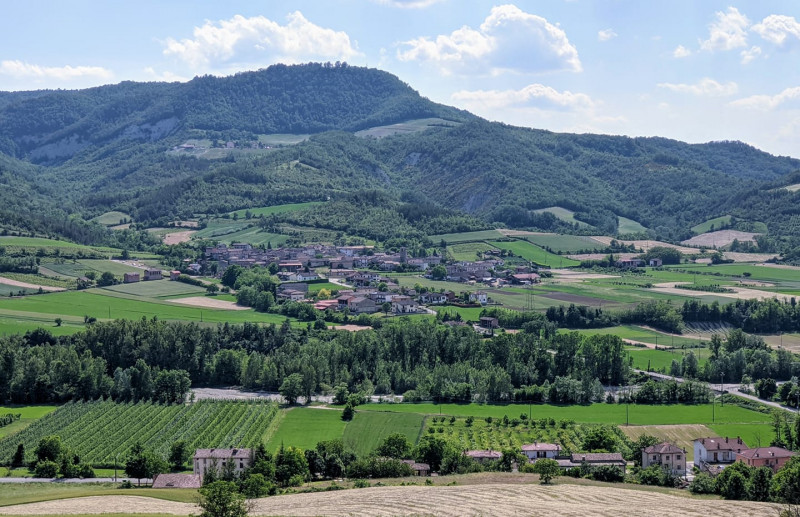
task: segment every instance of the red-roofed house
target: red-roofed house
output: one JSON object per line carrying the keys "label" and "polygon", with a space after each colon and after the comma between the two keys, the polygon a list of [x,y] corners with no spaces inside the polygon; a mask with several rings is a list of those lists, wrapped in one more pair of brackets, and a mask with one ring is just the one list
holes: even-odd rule
{"label": "red-roofed house", "polygon": [[498,451],[488,450],[469,450],[464,452],[464,455],[480,463],[485,463],[485,462],[498,460],[502,458],[502,453]]}
{"label": "red-roofed house", "polygon": [[763,466],[767,466],[776,472],[786,464],[792,457],[798,454],[780,447],[761,447],[753,449],[746,449],[736,454],[736,461],[740,461],[752,467],[758,468]]}
{"label": "red-roofed house", "polygon": [[522,453],[524,454],[532,461],[543,458],[555,459],[561,450],[561,448],[558,444],[548,443],[541,443],[535,442],[532,444],[526,444],[521,446]]}
{"label": "red-roofed house", "polygon": [[686,452],[678,447],[667,442],[664,442],[642,449],[642,467],[646,468],[654,464],[659,465],[670,470],[673,475],[682,476],[686,475]]}
{"label": "red-roofed house", "polygon": [[694,459],[695,465],[701,466],[705,464],[731,463],[736,460],[736,454],[750,448],[739,437],[735,438],[723,437],[707,437],[694,440]]}

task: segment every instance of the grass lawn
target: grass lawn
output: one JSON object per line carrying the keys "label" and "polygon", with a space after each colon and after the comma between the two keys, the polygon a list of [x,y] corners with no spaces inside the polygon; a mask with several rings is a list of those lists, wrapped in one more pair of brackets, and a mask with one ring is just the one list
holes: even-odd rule
{"label": "grass lawn", "polygon": [[34,288],[24,288],[16,286],[12,286],[7,284],[0,283],[0,297],[7,297],[10,295],[16,296],[20,294],[20,292],[23,294],[34,294],[38,292],[38,289]]}
{"label": "grass lawn", "polygon": [[474,261],[482,259],[478,255],[478,253],[482,253],[496,248],[493,246],[484,242],[472,242],[468,243],[455,244],[448,246],[447,250],[454,260],[459,261]]}
{"label": "grass lawn", "polygon": [[618,336],[624,339],[628,339],[645,343],[649,343],[664,347],[671,347],[680,348],[685,346],[687,349],[697,347],[706,347],[706,342],[685,337],[672,336],[634,325],[621,325],[621,326],[593,329],[581,329],[577,331],[583,334],[588,335],[608,334]]}
{"label": "grass lawn", "polygon": [[49,405],[36,405],[34,406],[0,406],[0,415],[9,413],[16,414],[21,414],[20,419],[9,425],[0,428],[0,438],[7,436],[16,432],[20,431],[35,421],[55,410],[59,406]]}
{"label": "grass lawn", "polygon": [[92,247],[74,243],[68,241],[31,237],[20,237],[0,236],[0,246],[32,247],[43,248],[76,248],[90,251],[119,252],[119,250],[113,248],[99,247]]}
{"label": "grass lawn", "polygon": [[[626,350],[633,359],[633,367],[642,370],[660,371],[664,373],[669,374],[672,362],[675,359],[680,365],[684,356],[684,351],[680,350],[656,350],[647,348],[631,347],[626,347]],[[697,349],[693,351],[698,359],[698,364],[701,369],[708,360],[709,351],[705,349]]]}
{"label": "grass lawn", "polygon": [[101,289],[114,292],[128,294],[135,296],[149,298],[162,298],[174,296],[197,296],[205,294],[206,290],[205,288],[188,284],[181,282],[166,280],[159,280],[155,281],[142,281],[134,283],[111,286]]}
{"label": "grass lawn", "polygon": [[[473,416],[480,419],[489,416],[500,418],[508,414],[509,418],[529,412],[529,404],[511,404],[505,405],[412,403],[386,404],[375,403],[361,406],[364,410],[415,413],[431,415]],[[712,424],[712,404],[696,405],[641,405],[631,404],[628,409],[629,413],[629,424],[634,425],[703,424]],[[532,419],[553,418],[557,420],[571,420],[584,423],[605,423],[618,425],[626,423],[626,405],[596,403],[591,405],[576,406],[531,405]],[[730,405],[721,407],[717,404],[715,409],[716,423],[767,423],[771,421],[769,415]]]}
{"label": "grass lawn", "polygon": [[714,226],[715,230],[719,230],[723,226],[729,224],[731,220],[731,215],[725,215],[716,218],[710,219],[691,228],[692,231],[696,234],[700,234],[705,233],[711,231],[711,226]]}
{"label": "grass lawn", "polygon": [[541,247],[547,247],[556,252],[560,251],[565,253],[586,250],[602,249],[606,247],[604,244],[587,236],[564,235],[556,234],[543,234],[541,235],[526,235],[525,239]]}
{"label": "grass lawn", "polygon": [[[741,437],[744,442],[751,448],[769,446],[774,436],[772,425],[768,424],[710,424],[708,427],[715,431],[715,435],[723,437]],[[718,405],[717,409],[720,409]]]}
{"label": "grass lawn", "polygon": [[389,435],[395,433],[400,433],[406,436],[411,444],[415,444],[420,436],[424,419],[423,415],[410,413],[393,413],[362,411],[357,409],[353,419],[345,428],[343,440],[345,445],[356,453],[360,458],[374,451],[381,442]]}
{"label": "grass lawn", "polygon": [[466,307],[468,308],[452,306],[432,306],[431,308],[438,313],[444,313],[449,314],[451,319],[454,319],[456,314],[460,314],[463,321],[478,321],[481,313],[484,309],[483,307]]}
{"label": "grass lawn", "polygon": [[117,211],[110,211],[103,214],[92,219],[92,221],[96,222],[99,224],[107,226],[114,226],[122,223],[119,222],[123,219],[131,220],[131,216],[125,213]]}
{"label": "grass lawn", "polygon": [[309,283],[309,293],[316,293],[323,289],[327,289],[329,291],[340,290],[345,289],[340,285],[328,282],[321,282],[319,283]]}
{"label": "grass lawn", "polygon": [[580,262],[561,256],[549,252],[538,246],[526,241],[520,240],[507,242],[495,241],[490,241],[489,244],[501,249],[505,249],[511,251],[517,256],[540,265],[555,267],[570,267],[579,265]]}
{"label": "grass lawn", "polygon": [[299,447],[303,449],[313,449],[319,441],[338,439],[342,439],[347,422],[341,419],[342,411],[337,409],[324,409],[303,407],[287,409],[284,417],[276,431],[269,439],[266,444],[267,450],[273,452],[278,449],[281,445]]}

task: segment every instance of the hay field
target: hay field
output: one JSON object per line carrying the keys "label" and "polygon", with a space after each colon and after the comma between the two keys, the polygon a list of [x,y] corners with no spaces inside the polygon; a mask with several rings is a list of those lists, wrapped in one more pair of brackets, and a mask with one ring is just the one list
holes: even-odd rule
{"label": "hay field", "polygon": [[716,432],[704,425],[698,424],[688,424],[686,425],[666,425],[644,426],[619,426],[623,433],[631,439],[634,440],[643,435],[649,435],[674,444],[684,449],[688,460],[693,462],[693,440],[697,438],[715,436]]}
{"label": "hay field", "polygon": [[[568,484],[544,485],[499,483],[464,486],[396,486],[351,490],[287,495],[259,499],[254,502],[251,515],[315,516],[320,515],[343,516],[361,515],[378,516],[413,515],[461,516],[482,515],[505,516],[621,516],[690,516],[727,517],[731,515],[766,516],[775,517],[779,507],[775,504],[692,498],[676,491],[654,490],[631,490],[611,485],[585,486]],[[191,504],[138,497],[116,496],[80,498],[7,507],[1,509],[4,515],[97,514],[110,512],[163,513],[186,515],[197,512],[198,508]]]}
{"label": "hay field", "polygon": [[703,246],[720,248],[729,245],[735,240],[742,242],[755,242],[755,237],[761,234],[734,230],[718,230],[720,231],[709,232],[694,236],[690,239],[682,241],[681,244],[697,247]]}

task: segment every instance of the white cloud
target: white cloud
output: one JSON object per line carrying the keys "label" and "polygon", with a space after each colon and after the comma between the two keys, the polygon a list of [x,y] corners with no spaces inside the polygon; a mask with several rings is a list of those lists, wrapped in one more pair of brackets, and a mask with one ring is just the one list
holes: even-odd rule
{"label": "white cloud", "polygon": [[740,54],[742,58],[741,62],[743,65],[749,63],[757,58],[762,52],[761,48],[757,46],[753,46],[748,50],[743,50]]}
{"label": "white cloud", "polygon": [[588,95],[581,93],[573,93],[569,91],[560,92],[551,87],[540,84],[531,84],[519,90],[486,90],[468,91],[464,90],[453,93],[451,97],[453,100],[475,108],[476,107],[492,109],[523,106],[535,106],[549,108],[569,109],[584,108],[592,108],[595,104]]}
{"label": "white cloud", "polygon": [[0,63],[0,74],[13,77],[17,79],[50,80],[67,81],[87,78],[108,80],[113,77],[113,73],[106,68],[94,66],[72,66],[68,65],[61,67],[48,67],[27,63],[17,60],[5,60]]}
{"label": "white cloud", "polygon": [[609,29],[602,30],[598,32],[598,41],[603,42],[608,41],[612,39],[617,37],[618,35],[613,29],[609,28]]}
{"label": "white cloud", "polygon": [[492,8],[491,12],[478,29],[464,26],[447,35],[440,35],[434,38],[422,37],[402,43],[396,55],[400,61],[419,61],[433,64],[444,74],[462,72],[499,74],[506,71],[529,72],[540,72],[562,70],[580,72],[582,67],[577,50],[569,41],[565,32],[542,17],[527,13],[512,5],[503,5]]}
{"label": "white cloud", "polygon": [[735,7],[729,7],[726,12],[716,12],[716,21],[709,25],[709,38],[701,42],[701,49],[711,51],[715,51],[720,50],[725,51],[747,46],[747,32],[750,22],[746,16],[738,11]]}
{"label": "white cloud", "polygon": [[678,59],[687,57],[691,55],[692,53],[689,49],[681,45],[678,45],[673,52],[673,57]]}
{"label": "white cloud", "polygon": [[771,15],[764,18],[759,24],[753,25],[754,26],[750,29],[760,35],[763,39],[781,47],[792,42],[800,41],[800,24],[794,17],[782,15]]}
{"label": "white cloud", "polygon": [[755,95],[737,100],[730,103],[731,106],[754,109],[765,110],[771,110],[786,102],[800,98],[800,87],[793,87],[782,90],[782,92],[773,96],[765,95]]}
{"label": "white cloud", "polygon": [[197,68],[234,63],[251,63],[266,64],[265,60],[291,62],[318,59],[338,59],[345,60],[360,55],[345,32],[321,27],[307,20],[298,10],[287,15],[287,25],[281,25],[263,16],[245,18],[239,14],[228,20],[221,20],[215,24],[208,21],[201,27],[195,27],[192,39],[177,40],[170,38],[166,41],[163,53],[168,56],[174,56]]}
{"label": "white cloud", "polygon": [[709,78],[705,78],[694,84],[660,83],[656,86],[680,93],[687,93],[698,96],[710,96],[714,97],[732,95],[738,91],[738,87],[736,83],[730,82],[723,84]]}
{"label": "white cloud", "polygon": [[148,80],[166,82],[185,82],[191,79],[176,74],[170,71],[166,71],[159,73],[152,67],[146,67],[143,71]]}
{"label": "white cloud", "polygon": [[425,8],[437,3],[441,2],[443,0],[372,0],[375,2],[380,4],[394,7],[414,9],[417,8]]}

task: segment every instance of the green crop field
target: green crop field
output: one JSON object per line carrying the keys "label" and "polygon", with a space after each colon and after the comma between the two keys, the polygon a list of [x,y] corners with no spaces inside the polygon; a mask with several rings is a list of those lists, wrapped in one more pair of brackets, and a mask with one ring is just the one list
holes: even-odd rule
{"label": "green crop field", "polygon": [[[481,419],[490,416],[494,418],[513,417],[528,413],[530,407],[533,419],[552,418],[559,420],[572,420],[583,423],[604,423],[618,425],[626,423],[626,405],[596,403],[582,406],[567,406],[514,404],[500,405],[465,404],[438,404],[430,403],[408,404],[371,403],[361,407],[368,410],[425,414],[429,415],[470,416]],[[651,425],[712,423],[712,405],[640,405],[632,404],[627,407],[629,417],[627,421],[632,425]],[[769,415],[731,405],[721,407],[717,404],[715,414],[715,421],[721,423],[767,423],[771,421]]]}
{"label": "green crop field", "polygon": [[58,240],[30,237],[18,237],[0,236],[0,246],[6,246],[42,248],[75,248],[90,251],[120,252],[114,248],[95,247],[91,247],[62,240]]}
{"label": "green crop field", "polygon": [[308,209],[322,204],[322,202],[307,202],[305,203],[299,203],[278,205],[266,207],[261,207],[238,210],[229,214],[233,217],[235,213],[240,218],[244,218],[249,210],[251,217],[255,218],[262,215],[266,216],[274,214],[288,213]]}
{"label": "green crop field", "polygon": [[[632,366],[637,369],[645,370],[658,371],[669,374],[672,362],[675,359],[680,365],[686,353],[680,350],[656,350],[648,348],[628,347],[626,349],[633,360]],[[693,351],[698,360],[698,364],[701,369],[704,366],[708,359],[710,352],[705,349],[697,349]]]}
{"label": "green crop field", "polygon": [[206,292],[205,288],[188,284],[181,282],[166,280],[159,280],[155,281],[143,281],[127,284],[120,284],[103,288],[103,290],[127,294],[140,297],[155,298],[162,298],[182,296],[195,296],[204,294]]}
{"label": "green crop field", "polygon": [[[20,419],[7,426],[0,427],[0,438],[19,432],[26,428],[34,422],[55,410],[58,406],[48,405],[36,405],[34,406],[0,406],[0,415],[11,413],[21,415]],[[2,456],[0,456],[0,463],[4,462]]]}
{"label": "green crop field", "polygon": [[[83,329],[85,325],[82,317],[46,315],[24,312],[6,310],[0,312],[0,335],[6,335],[21,334],[41,328],[44,328],[55,336],[70,335]],[[55,317],[60,317],[62,320],[62,326],[56,326],[55,321]]]}
{"label": "green crop field", "polygon": [[76,261],[65,261],[62,263],[56,263],[52,261],[43,261],[42,266],[60,275],[71,277],[78,277],[85,276],[87,272],[95,272],[98,276],[104,272],[111,272],[116,276],[121,277],[127,272],[137,272],[141,273],[142,269],[127,265],[116,261],[97,259],[81,259]]}
{"label": "green crop field", "polygon": [[0,299],[0,316],[6,315],[19,316],[24,314],[45,318],[51,321],[58,316],[90,316],[100,319],[136,319],[157,317],[162,320],[220,322],[241,323],[245,321],[280,324],[288,318],[283,316],[269,313],[260,313],[253,310],[230,310],[183,306],[167,302],[138,300],[129,295],[104,291],[99,288],[89,290],[52,293],[21,298],[10,298]]}
{"label": "green crop field", "polygon": [[281,445],[297,447],[304,449],[313,449],[319,441],[342,439],[347,423],[341,419],[342,412],[338,409],[332,409],[305,407],[288,409],[276,432],[268,440],[266,446],[269,451],[276,451]]}
{"label": "green crop field", "polygon": [[525,235],[524,239],[529,241],[541,247],[547,247],[556,252],[573,253],[582,250],[589,250],[602,249],[606,247],[604,244],[587,236],[564,235],[556,234],[543,234],[539,235]]}
{"label": "green crop field", "polygon": [[7,297],[10,295],[16,296],[20,294],[33,294],[38,292],[38,289],[34,288],[23,288],[18,286],[14,286],[2,283],[0,283],[0,297]]}
{"label": "green crop field", "polygon": [[482,307],[469,307],[443,306],[434,306],[432,307],[437,313],[450,314],[450,319],[454,319],[456,314],[460,314],[463,321],[472,321],[476,322],[479,321],[480,315],[484,308]]}
{"label": "green crop field", "polygon": [[542,248],[524,240],[509,241],[511,242],[499,241],[489,241],[489,244],[497,248],[504,249],[511,251],[517,256],[540,265],[555,267],[570,267],[579,265],[579,262],[571,259],[548,252]]}
{"label": "green crop field", "polygon": [[484,242],[472,242],[468,243],[455,244],[448,246],[447,250],[454,260],[459,261],[474,261],[482,259],[477,253],[484,253],[484,252],[497,249],[495,247]]}
{"label": "green crop field", "polygon": [[678,336],[674,336],[661,333],[657,331],[648,329],[633,325],[621,325],[621,326],[596,329],[585,329],[577,330],[581,333],[586,335],[607,334],[615,335],[624,339],[628,339],[645,343],[650,343],[664,347],[687,348],[704,347],[706,342],[701,340]]}
{"label": "green crop field", "polygon": [[625,234],[646,232],[647,228],[638,222],[637,221],[620,216],[618,216],[618,223],[617,234]]}
{"label": "green crop field", "polygon": [[477,241],[502,238],[503,236],[498,230],[485,230],[481,231],[433,235],[429,237],[434,244],[438,246],[443,239],[448,245],[458,243]]}
{"label": "green crop field", "polygon": [[583,227],[590,226],[586,223],[578,220],[574,217],[574,212],[565,208],[559,207],[551,207],[540,209],[534,210],[535,213],[551,213],[557,218],[562,220],[573,224],[576,223]]}
{"label": "green crop field", "polygon": [[740,437],[750,448],[759,447],[768,447],[775,434],[772,425],[764,424],[710,424],[707,426],[716,432],[717,436],[726,437]]}
{"label": "green crop field", "polygon": [[39,419],[20,432],[0,441],[0,458],[11,458],[19,442],[25,445],[27,462],[32,460],[35,446],[43,436],[59,435],[65,445],[93,466],[113,466],[116,453],[123,457],[134,443],[138,441],[165,457],[174,441],[185,440],[190,450],[207,447],[251,447],[261,443],[265,431],[278,411],[278,404],[263,402],[223,401],[202,401],[189,405],[160,405],[149,402],[129,403],[117,403],[110,401],[71,402]]}
{"label": "green crop field", "polygon": [[320,282],[318,283],[309,283],[309,293],[316,293],[323,289],[327,289],[328,291],[341,290],[344,288],[340,285],[329,282]]}
{"label": "green crop field", "polygon": [[92,221],[96,222],[99,224],[107,226],[114,226],[120,224],[121,220],[125,219],[129,221],[131,220],[131,216],[125,213],[117,211],[110,211],[103,214],[92,219]]}
{"label": "green crop field", "polygon": [[[737,281],[741,280],[745,284],[750,280],[756,280],[777,283],[781,286],[795,288],[800,286],[800,268],[782,268],[749,264],[726,264],[716,265],[694,264],[684,264],[679,266],[670,266],[664,269],[679,269],[684,270],[690,275],[695,272],[699,273],[696,278],[700,279],[703,273],[728,277]],[[743,277],[744,273],[749,273],[750,277]],[[710,276],[713,278],[720,279],[716,276]]]}
{"label": "green crop field", "polygon": [[345,446],[354,451],[359,457],[369,454],[374,451],[387,436],[393,433],[400,433],[406,436],[412,445],[416,443],[421,431],[424,415],[408,413],[392,413],[363,411],[357,410],[352,421],[348,423],[344,430],[344,435],[343,439]]}
{"label": "green crop field", "polygon": [[731,220],[731,215],[725,215],[716,218],[710,219],[691,228],[692,232],[696,234],[700,234],[705,233],[711,231],[711,226],[713,225],[715,230],[718,230],[725,225],[729,224]]}

